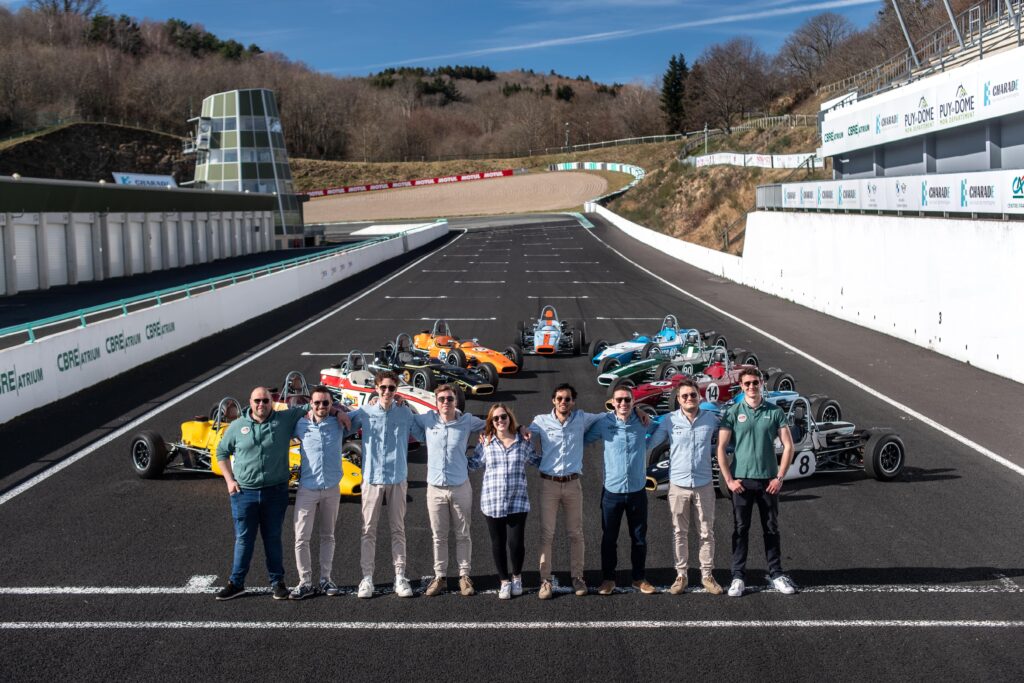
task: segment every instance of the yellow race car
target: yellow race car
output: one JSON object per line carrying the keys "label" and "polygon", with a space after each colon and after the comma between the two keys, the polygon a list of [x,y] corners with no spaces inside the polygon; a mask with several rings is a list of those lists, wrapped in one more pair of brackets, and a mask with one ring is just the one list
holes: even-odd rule
{"label": "yellow race car", "polygon": [[[223,475],[216,457],[216,448],[229,423],[242,414],[242,405],[236,398],[224,397],[211,411],[210,416],[199,416],[181,423],[181,436],[178,442],[165,442],[157,432],[147,430],[137,433],[131,440],[130,451],[133,470],[140,478],[151,479],[160,477],[165,470]],[[343,445],[343,476],[338,488],[342,496],[359,496],[361,492],[361,447],[358,441],[348,438]],[[294,377],[297,373],[289,373],[282,392],[273,396],[275,409],[281,410],[290,405],[303,405],[308,403],[308,391],[304,397],[299,393],[305,386],[305,380]],[[293,439],[290,446],[289,459],[291,474],[289,485],[293,490],[297,487],[300,468],[299,440]]]}
{"label": "yellow race car", "polygon": [[446,320],[438,318],[430,331],[424,330],[413,338],[413,344],[416,349],[427,352],[430,356],[452,365],[476,370],[490,383],[496,385],[498,376],[515,375],[523,366],[523,354],[521,348],[514,344],[507,347],[503,353],[481,346],[477,339],[461,340],[455,336]]}

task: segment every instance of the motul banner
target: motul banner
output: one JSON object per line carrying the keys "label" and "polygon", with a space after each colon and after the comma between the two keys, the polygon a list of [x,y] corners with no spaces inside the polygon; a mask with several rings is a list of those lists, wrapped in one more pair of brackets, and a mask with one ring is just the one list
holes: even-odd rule
{"label": "motul banner", "polygon": [[350,193],[370,191],[452,183],[501,177],[511,176],[515,173],[511,169],[493,171],[410,180],[379,183],[368,185],[349,186],[328,188],[311,191],[304,193],[308,197],[313,198]]}

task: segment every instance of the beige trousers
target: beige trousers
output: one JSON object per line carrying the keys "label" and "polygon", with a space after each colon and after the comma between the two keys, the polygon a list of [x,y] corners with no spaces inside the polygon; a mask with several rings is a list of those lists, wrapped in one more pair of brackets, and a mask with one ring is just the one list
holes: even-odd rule
{"label": "beige trousers", "polygon": [[387,514],[391,533],[392,549],[392,557],[396,575],[404,575],[406,562],[406,542],[404,522],[407,504],[406,500],[407,480],[399,484],[389,485],[364,484],[362,491],[361,567],[363,576],[372,576],[374,571],[377,529],[385,495],[387,500]]}
{"label": "beige trousers", "polygon": [[300,584],[312,585],[312,573],[310,543],[313,532],[313,527],[319,513],[319,555],[321,579],[331,580],[333,560],[335,549],[335,531],[340,501],[340,495],[337,487],[321,490],[308,489],[300,486],[296,493],[294,513],[295,553]]}
{"label": "beige trousers", "polygon": [[714,485],[710,483],[704,486],[695,488],[681,487],[670,483],[668,499],[674,533],[675,557],[677,574],[685,575],[688,565],[688,534],[691,517],[691,510],[696,510],[697,523],[700,535],[699,557],[702,576],[710,576],[714,565],[715,544],[714,535],[715,495]]}
{"label": "beige trousers", "polygon": [[471,572],[472,543],[470,533],[470,526],[473,494],[469,479],[457,486],[440,486],[428,485],[426,499],[433,539],[434,571],[436,577],[447,576],[449,550],[448,541],[450,531],[454,529],[456,544],[456,556],[460,576],[468,576]]}
{"label": "beige trousers", "polygon": [[582,578],[584,570],[584,547],[582,503],[582,483],[580,478],[562,484],[542,477],[540,483],[541,532],[540,547],[540,579],[550,581],[552,574],[551,563],[552,547],[559,508],[564,509],[566,529],[570,543],[570,554],[571,576],[575,578]]}

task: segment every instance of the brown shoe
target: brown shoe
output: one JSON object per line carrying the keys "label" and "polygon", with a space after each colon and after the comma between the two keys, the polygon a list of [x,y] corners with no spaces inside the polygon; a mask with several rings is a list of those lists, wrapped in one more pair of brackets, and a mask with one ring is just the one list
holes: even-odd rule
{"label": "brown shoe", "polygon": [[598,595],[610,595],[613,593],[616,586],[615,581],[611,580],[604,580],[598,589]]}
{"label": "brown shoe", "polygon": [[669,593],[673,595],[680,595],[684,593],[686,588],[687,582],[686,577],[679,574],[669,589]]}
{"label": "brown shoe", "polygon": [[702,584],[707,592],[712,595],[719,595],[723,594],[724,590],[715,580],[712,576],[709,575],[702,578]]}
{"label": "brown shoe", "polygon": [[476,593],[472,581],[468,575],[462,575],[459,580],[460,592],[462,596],[472,596]]}
{"label": "brown shoe", "polygon": [[584,580],[580,577],[575,577],[572,581],[574,591],[577,596],[583,596],[587,595],[588,591],[587,585]]}
{"label": "brown shoe", "polygon": [[444,592],[446,581],[445,577],[435,577],[425,591],[424,595],[428,597],[433,597],[441,594]]}
{"label": "brown shoe", "polygon": [[640,580],[632,582],[632,587],[638,590],[644,594],[654,594],[658,592],[656,588],[645,579]]}
{"label": "brown shoe", "polygon": [[541,582],[540,588],[538,594],[539,599],[546,600],[552,598],[552,585],[549,580],[545,580]]}

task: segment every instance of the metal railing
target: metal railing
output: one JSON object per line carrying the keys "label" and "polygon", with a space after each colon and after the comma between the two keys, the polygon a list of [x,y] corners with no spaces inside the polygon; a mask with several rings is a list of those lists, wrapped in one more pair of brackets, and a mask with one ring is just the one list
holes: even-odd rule
{"label": "metal railing", "polygon": [[[782,127],[802,127],[817,126],[817,115],[787,114],[778,116],[767,116],[748,120],[731,128],[732,132],[756,129],[768,129]],[[683,146],[678,156],[679,161],[684,161],[694,151],[707,144],[711,139],[726,135],[726,130],[719,128],[704,129],[687,133],[687,141]]]}
{"label": "metal railing", "polygon": [[[915,64],[909,47],[882,63],[861,72],[819,88],[818,93],[840,93],[855,90],[862,91],[861,97],[867,97],[885,88],[895,81],[908,80],[921,76],[923,71],[930,72],[947,60],[976,49],[983,55],[985,37],[1010,25],[1017,27],[1019,45],[1019,25],[1006,7],[1007,0],[984,0],[955,16],[954,22],[963,40],[963,48],[952,25],[947,21],[918,41],[914,41],[915,51],[920,65]],[[1019,16],[1024,6],[1024,0],[1009,0],[1014,15]]]}
{"label": "metal railing", "polygon": [[379,242],[402,238],[403,232],[318,252],[313,255],[294,257],[273,263],[139,295],[80,309],[49,317],[0,329],[0,349],[7,348],[23,343],[34,343],[37,339],[70,329],[86,327],[90,324],[151,308],[237,283],[332,257],[342,252],[363,248]]}

